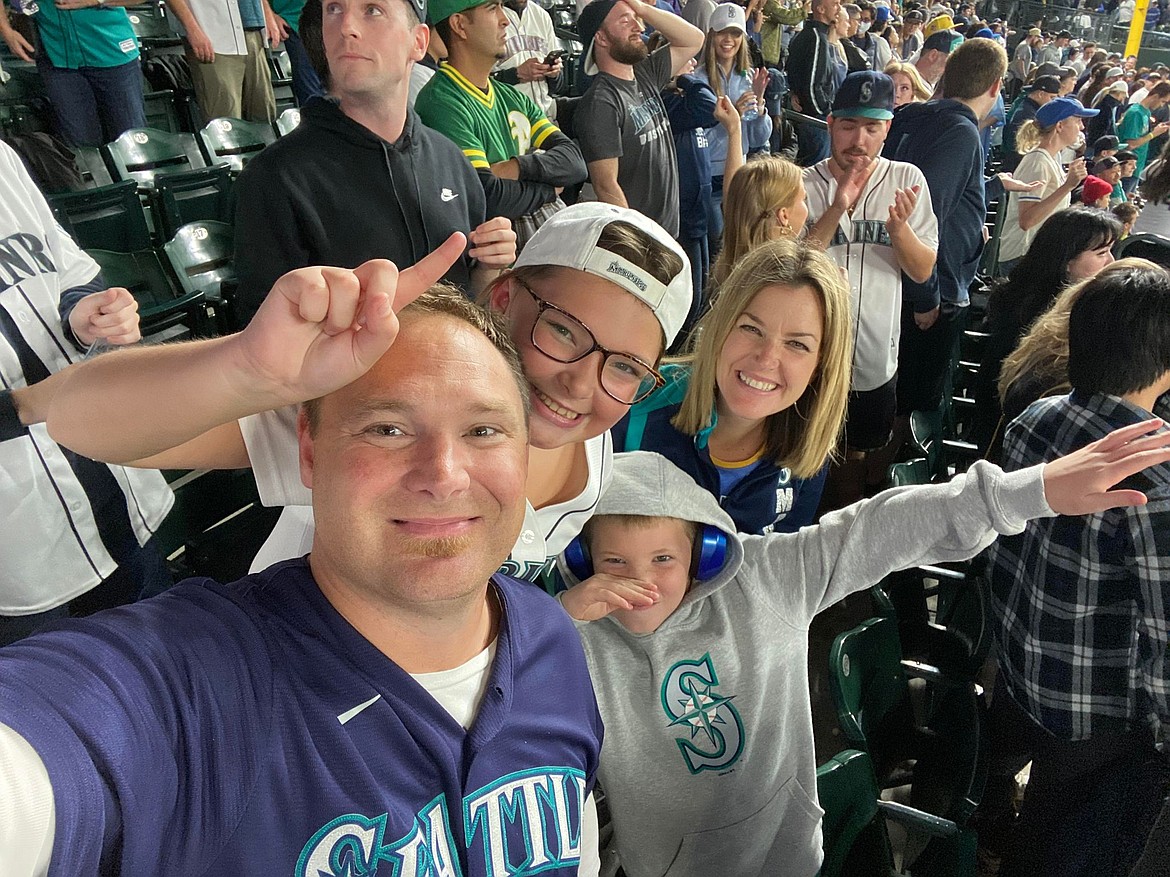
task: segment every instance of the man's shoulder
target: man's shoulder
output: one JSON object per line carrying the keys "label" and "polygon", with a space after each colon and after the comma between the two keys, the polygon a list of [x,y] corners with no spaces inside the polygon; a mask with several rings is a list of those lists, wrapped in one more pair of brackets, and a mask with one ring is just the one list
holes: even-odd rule
{"label": "man's shoulder", "polygon": [[[821,201],[827,201],[832,176],[829,166],[832,158],[827,158],[814,165],[803,169],[803,179],[806,189],[806,193],[811,204],[818,198],[817,204]],[[827,206],[826,203],[819,206]]]}
{"label": "man's shoulder", "polygon": [[919,167],[909,162],[889,159],[879,156],[877,160],[878,164],[874,171],[876,185],[894,185],[900,188],[904,188],[908,185],[925,185],[926,181],[925,176]]}
{"label": "man's shoulder", "polygon": [[[498,573],[491,578],[502,599],[509,618],[509,629],[525,651],[542,651],[546,648],[555,648],[557,644],[566,645],[576,654],[577,639],[572,621],[561,605],[538,585]],[[562,642],[561,637],[568,637],[567,642]]]}

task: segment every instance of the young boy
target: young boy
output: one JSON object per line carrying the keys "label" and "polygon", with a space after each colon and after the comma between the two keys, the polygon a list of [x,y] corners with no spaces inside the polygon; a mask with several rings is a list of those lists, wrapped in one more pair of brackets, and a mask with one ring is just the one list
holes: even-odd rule
{"label": "young boy", "polygon": [[1113,187],[1111,183],[1097,176],[1090,175],[1085,178],[1081,191],[1080,200],[1084,206],[1107,210]]}
{"label": "young boy", "polygon": [[1139,214],[1138,209],[1133,205],[1129,203],[1119,203],[1112,208],[1112,213],[1123,223],[1123,231],[1118,240],[1123,240],[1129,236],[1132,232],[1133,226]]}
{"label": "young boy", "polygon": [[560,600],[578,624],[606,729],[599,774],[610,805],[622,867],[627,875],[781,874],[813,877],[822,862],[822,848],[807,667],[808,629],[813,616],[850,593],[867,588],[895,569],[971,557],[1002,533],[1021,533],[1029,519],[1057,514],[1085,514],[1114,505],[1141,503],[1145,498],[1132,491],[1105,492],[1111,484],[1146,465],[1170,459],[1169,435],[1140,438],[1162,423],[1156,420],[1124,430],[1049,464],[1009,474],[983,461],[948,484],[890,491],[826,516],[820,524],[789,535],[738,536],[714,497],[660,455],[643,451],[616,455],[613,480],[581,538],[559,560],[568,588]]}

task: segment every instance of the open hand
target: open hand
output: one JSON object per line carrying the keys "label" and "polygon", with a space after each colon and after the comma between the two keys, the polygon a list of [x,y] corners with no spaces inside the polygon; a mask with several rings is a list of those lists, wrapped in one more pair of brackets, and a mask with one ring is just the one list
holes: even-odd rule
{"label": "open hand", "polygon": [[1089,515],[1112,508],[1143,505],[1147,502],[1145,495],[1137,490],[1111,490],[1112,486],[1147,467],[1170,461],[1170,431],[1151,434],[1165,424],[1157,418],[1115,430],[1106,437],[1046,464],[1043,471],[1045,496],[1052,509],[1062,515]]}
{"label": "open hand", "polygon": [[247,327],[233,339],[244,367],[241,373],[276,396],[284,404],[292,404],[325,395],[359,378],[390,348],[399,330],[398,312],[432,286],[462,254],[466,238],[455,232],[436,250],[409,269],[400,272],[389,260],[370,260],[352,270],[332,267],[310,267],[289,272],[278,280]]}
{"label": "open hand", "polygon": [[1026,182],[1016,179],[1010,172],[1004,172],[997,175],[1005,191],[1019,193],[1036,191],[1043,186],[1043,181],[1039,180],[1030,182]]}
{"label": "open hand", "polygon": [[853,162],[844,168],[844,175],[838,182],[833,202],[833,206],[843,212],[852,207],[859,197],[868,177],[869,161],[859,160]]}
{"label": "open hand", "polygon": [[752,89],[762,103],[763,102],[770,80],[769,73],[766,67],[760,67],[755,70],[752,77]]}
{"label": "open hand", "polygon": [[598,573],[571,588],[560,597],[562,605],[571,617],[579,621],[594,621],[607,616],[615,610],[631,610],[637,607],[649,607],[659,600],[657,585],[636,579],[619,577],[603,573]]}
{"label": "open hand", "polygon": [[889,210],[886,226],[887,232],[892,235],[897,234],[905,226],[917,203],[921,187],[918,185],[895,191],[895,199]]}
{"label": "open hand", "polygon": [[3,37],[9,48],[15,56],[26,62],[30,63],[34,63],[35,48],[21,34],[11,27],[3,32]]}

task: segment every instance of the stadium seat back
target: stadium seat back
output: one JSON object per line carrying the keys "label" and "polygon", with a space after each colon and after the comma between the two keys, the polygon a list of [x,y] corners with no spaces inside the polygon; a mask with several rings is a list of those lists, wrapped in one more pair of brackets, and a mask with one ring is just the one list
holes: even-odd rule
{"label": "stadium seat back", "polygon": [[280,113],[275,122],[274,126],[278,136],[282,137],[290,133],[299,126],[301,119],[301,113],[300,109],[295,107],[287,109]]}
{"label": "stadium seat back", "polygon": [[165,240],[173,237],[182,226],[195,221],[210,220],[230,224],[234,217],[233,177],[230,169],[225,163],[208,168],[202,168],[186,172],[161,175],[157,178],[154,201],[157,223],[161,237]]}
{"label": "stadium seat back", "polygon": [[209,164],[225,163],[236,173],[240,172],[249,160],[277,138],[272,125],[227,118],[212,119],[199,131],[199,138]]}
{"label": "stadium seat back", "polygon": [[141,189],[153,189],[159,176],[206,167],[206,162],[192,134],[184,133],[176,134],[152,128],[134,128],[126,131],[106,147],[117,175],[123,180],[134,179]]}
{"label": "stadium seat back", "polygon": [[147,249],[151,246],[150,233],[134,181],[123,181],[98,188],[57,194],[47,198],[55,216],[60,224],[83,249],[97,249],[127,252]]}
{"label": "stadium seat back", "polygon": [[817,769],[817,787],[819,802],[824,812],[822,823],[824,858],[819,877],[888,877],[893,867],[889,839],[878,806],[879,791],[874,780],[872,763],[867,753],[850,749],[839,753]]}

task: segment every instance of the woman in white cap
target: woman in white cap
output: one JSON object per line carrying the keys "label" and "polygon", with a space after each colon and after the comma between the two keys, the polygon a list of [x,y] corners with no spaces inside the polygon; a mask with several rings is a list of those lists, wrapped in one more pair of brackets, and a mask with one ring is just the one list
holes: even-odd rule
{"label": "woman in white cap", "polygon": [[[529,503],[523,528],[504,572],[533,581],[539,580],[589,517],[609,477],[612,450],[608,430],[637,402],[663,383],[655,365],[681,327],[691,304],[691,271],[683,250],[658,224],[634,210],[587,202],[560,211],[529,240],[512,272],[497,279],[487,293],[491,306],[503,313],[523,363],[531,397],[530,460],[527,487]],[[236,419],[220,415],[232,402],[203,391],[191,392],[180,381],[203,379],[175,369],[187,344],[141,351],[130,369],[107,363],[99,386],[77,374],[84,391],[64,402],[73,422],[85,422],[84,435],[68,437],[85,453],[139,460],[152,468],[253,468],[264,505],[285,506],[281,521],[253,563],[254,571],[310,551],[314,529],[310,491],[300,482],[295,405]],[[175,374],[173,393],[191,400],[180,426],[151,411],[159,375]],[[161,430],[170,437],[182,432],[181,443],[159,453],[151,443]],[[425,261],[456,257],[461,248],[451,239]],[[132,412],[111,403],[115,400],[135,399]],[[81,447],[101,432],[102,445]],[[225,359],[221,372],[230,375],[233,363]],[[194,344],[217,345],[224,338]]]}
{"label": "woman in white cap", "polygon": [[[743,156],[768,146],[773,126],[772,120],[764,108],[764,96],[769,81],[767,69],[752,70],[746,40],[746,21],[744,8],[734,3],[720,3],[711,14],[706,38],[694,76],[709,85],[717,97],[728,96],[741,116],[741,147]],[[727,161],[728,137],[721,125],[706,130],[712,175],[712,211],[708,219],[710,247],[712,258],[717,252],[723,229],[721,207],[724,177],[724,166]]]}

